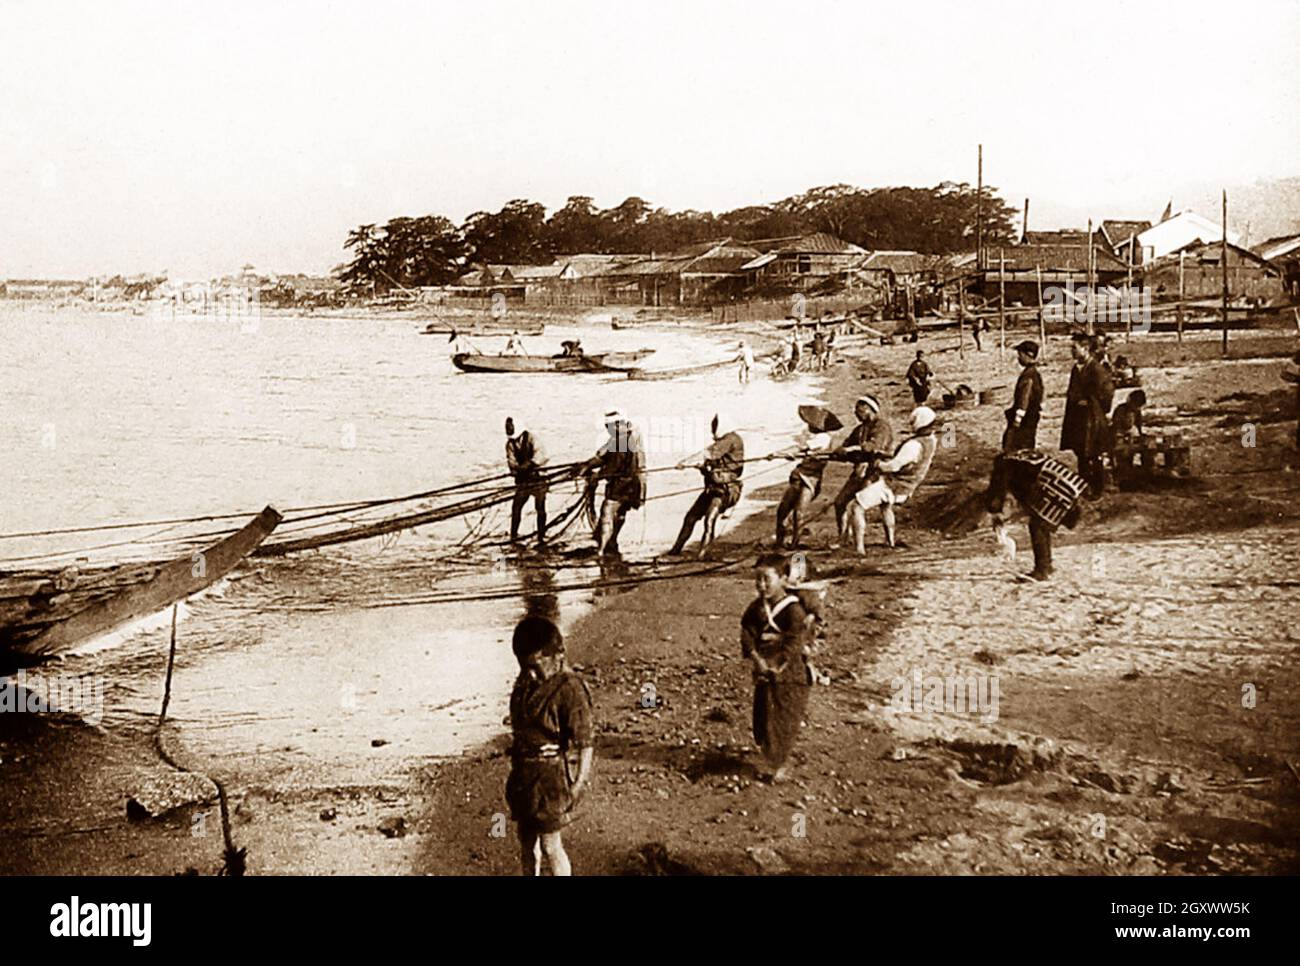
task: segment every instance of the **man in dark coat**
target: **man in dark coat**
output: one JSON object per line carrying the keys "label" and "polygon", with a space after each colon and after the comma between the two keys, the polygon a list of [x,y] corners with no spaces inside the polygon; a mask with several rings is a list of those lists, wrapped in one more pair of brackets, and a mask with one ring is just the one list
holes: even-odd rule
{"label": "man in dark coat", "polygon": [[1020,449],[1034,449],[1036,445],[1036,435],[1044,394],[1043,381],[1036,364],[1039,352],[1038,343],[1027,339],[1016,346],[1017,358],[1023,369],[1016,383],[1011,407],[1005,411],[1007,427],[1003,437],[1002,446],[1004,452]]}
{"label": "man in dark coat", "polygon": [[924,360],[924,351],[917,349],[916,357],[907,370],[906,378],[913,395],[915,404],[919,405],[925,402],[930,393],[930,380],[933,372]]}
{"label": "man in dark coat", "polygon": [[1089,337],[1078,334],[1071,343],[1075,361],[1068,384],[1060,448],[1074,452],[1078,463],[1078,473],[1089,483],[1090,497],[1100,497],[1104,484],[1103,454],[1110,450],[1109,425],[1102,398],[1105,387],[1101,368],[1092,355]]}

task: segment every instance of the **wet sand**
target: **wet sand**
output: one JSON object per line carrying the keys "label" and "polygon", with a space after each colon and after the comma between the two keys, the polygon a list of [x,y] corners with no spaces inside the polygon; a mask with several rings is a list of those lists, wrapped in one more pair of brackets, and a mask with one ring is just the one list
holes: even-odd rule
{"label": "wet sand", "polygon": [[[1300,720],[1296,579],[1300,579],[1300,474],[1277,469],[1293,455],[1294,395],[1282,391],[1275,338],[1266,359],[1219,365],[1153,339],[1136,352],[1151,405],[1147,422],[1176,424],[1191,436],[1196,479],[1152,493],[1111,493],[1058,540],[1056,575],[1048,585],[1017,582],[990,537],[962,507],[982,488],[1002,423],[1001,404],[947,412],[956,445],[939,449],[930,483],[899,516],[908,549],[889,552],[874,529],[866,560],[822,550],[832,535],[824,513],[809,535],[814,565],[830,580],[830,637],[818,661],[833,683],[815,689],[787,784],[757,782],[749,724],[751,683],[738,646],[738,615],[753,594],[748,568],[758,540],[770,541],[771,513],[761,514],[728,532],[718,554],[742,562],[716,576],[645,584],[607,597],[569,633],[569,657],[591,683],[600,723],[595,781],[566,838],[576,873],[1273,873],[1298,871]],[[303,776],[231,788],[237,844],[248,847],[250,873],[512,874],[518,866],[512,828],[503,825],[504,743],[500,739],[458,758],[391,761],[383,781],[344,786]],[[168,873],[219,866],[220,837],[212,806],[183,808],[166,819],[127,822],[121,804],[144,775],[161,770],[143,727],[106,734],[33,716],[6,715],[0,740],[0,872]],[[998,715],[885,711],[899,678],[954,670],[997,675]],[[828,400],[843,417],[863,387],[883,395],[899,422],[911,405],[900,380],[913,346],[863,348],[829,375]],[[982,388],[1014,382],[1014,358],[997,367],[996,348],[958,359],[951,333],[922,339],[941,378]],[[1039,444],[1055,444],[1068,366],[1064,341],[1053,339],[1044,372],[1049,397]],[[647,682],[663,700],[656,710],[640,707]],[[1241,335],[1232,348],[1249,357],[1253,338]],[[1242,447],[1244,423],[1255,427],[1255,447]],[[1011,532],[1028,552],[1021,519]],[[926,528],[937,519],[953,524],[946,533]],[[825,490],[834,493],[841,477],[833,468]]]}

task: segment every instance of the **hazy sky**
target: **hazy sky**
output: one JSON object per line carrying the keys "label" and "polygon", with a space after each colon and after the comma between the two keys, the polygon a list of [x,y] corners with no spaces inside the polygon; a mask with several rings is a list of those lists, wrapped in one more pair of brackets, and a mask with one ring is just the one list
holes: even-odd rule
{"label": "hazy sky", "polygon": [[1031,220],[1042,228],[1068,214],[1154,215],[1174,185],[1300,175],[1300,0],[1221,2],[767,2],[541,3],[257,2],[61,2],[0,0],[0,278],[168,270],[176,277],[206,276],[251,262],[263,270],[325,271],[345,257],[340,245],[348,227],[401,214],[443,213],[454,219],[525,196],[556,209],[570,194],[587,194],[609,207],[634,194],[663,207],[717,210],[774,200],[815,185],[845,182],[866,186],[975,180],[976,143],[984,143],[986,179],[1014,204],[1032,197]]}

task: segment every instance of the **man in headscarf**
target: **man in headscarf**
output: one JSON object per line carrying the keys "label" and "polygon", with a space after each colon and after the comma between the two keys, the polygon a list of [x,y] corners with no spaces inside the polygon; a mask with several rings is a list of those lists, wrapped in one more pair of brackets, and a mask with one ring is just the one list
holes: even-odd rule
{"label": "man in headscarf", "polygon": [[698,522],[705,521],[699,552],[702,556],[715,539],[717,518],[724,512],[735,506],[740,498],[742,490],[741,476],[744,468],[744,444],[738,433],[734,431],[726,414],[719,412],[714,415],[711,424],[713,441],[708,447],[676,464],[676,469],[684,469],[689,465],[696,465],[704,475],[705,487],[687,512],[676,540],[668,555],[681,555]]}
{"label": "man in headscarf", "polygon": [[517,543],[523,507],[531,497],[534,503],[537,519],[537,542],[539,547],[545,545],[545,534],[547,522],[546,499],[548,484],[542,469],[547,462],[547,458],[535,435],[509,417],[505,421],[507,465],[517,484],[511,507],[510,541]]}
{"label": "man in headscarf", "polygon": [[850,525],[855,548],[860,555],[865,555],[865,537],[866,511],[880,506],[887,546],[893,548],[905,546],[896,537],[895,506],[906,502],[927,475],[937,448],[937,415],[930,407],[919,406],[911,413],[909,434],[892,457],[877,464],[877,477],[856,494],[850,510]]}
{"label": "man in headscarf", "polygon": [[562,634],[550,620],[539,616],[526,616],[514,629],[512,648],[521,669],[510,696],[510,721],[512,730],[511,767],[505,791],[513,820],[517,823],[522,870],[525,875],[571,876],[571,867],[561,839],[562,830],[572,821],[590,779],[594,757],[594,718],[591,697],[584,681],[566,665]]}
{"label": "man in headscarf", "polygon": [[1060,449],[1073,451],[1076,455],[1078,472],[1089,484],[1089,495],[1095,498],[1100,496],[1104,486],[1103,454],[1110,450],[1110,434],[1106,408],[1103,403],[1104,377],[1100,366],[1092,355],[1090,337],[1076,334],[1072,343],[1072,350],[1075,360],[1069,379],[1060,445]]}
{"label": "man in headscarf", "polygon": [[852,463],[852,471],[834,500],[837,532],[844,539],[848,509],[858,491],[864,487],[873,474],[876,463],[891,456],[895,450],[893,426],[881,411],[880,403],[874,395],[866,394],[856,401],[853,413],[859,422],[845,439],[840,447],[829,455],[830,460]]}
{"label": "man in headscarf", "polygon": [[606,480],[605,492],[594,537],[601,556],[619,554],[618,537],[628,512],[642,506],[646,498],[646,458],[640,435],[631,422],[615,409],[605,415],[605,426],[608,437],[596,455],[584,465],[583,472],[593,477],[591,482]]}

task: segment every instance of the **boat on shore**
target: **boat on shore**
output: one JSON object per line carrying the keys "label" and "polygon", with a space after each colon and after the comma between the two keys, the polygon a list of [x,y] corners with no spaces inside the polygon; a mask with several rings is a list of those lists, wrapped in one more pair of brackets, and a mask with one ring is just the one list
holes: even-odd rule
{"label": "boat on shore", "polygon": [[474,373],[579,373],[623,371],[654,353],[652,348],[631,351],[561,356],[556,357],[511,355],[486,355],[474,353],[458,353],[452,356],[452,363],[462,371]]}
{"label": "boat on shore", "polygon": [[79,644],[156,613],[203,590],[227,575],[271,534],[281,521],[281,514],[269,505],[240,529],[209,546],[165,562],[109,566],[81,573],[20,573],[0,579],[0,655],[16,663],[33,663],[66,652]]}
{"label": "boat on shore", "polygon": [[545,323],[534,322],[505,325],[494,323],[471,322],[461,325],[443,320],[433,320],[418,331],[422,335],[458,335],[464,337],[508,337],[513,334],[532,337],[545,335]]}

